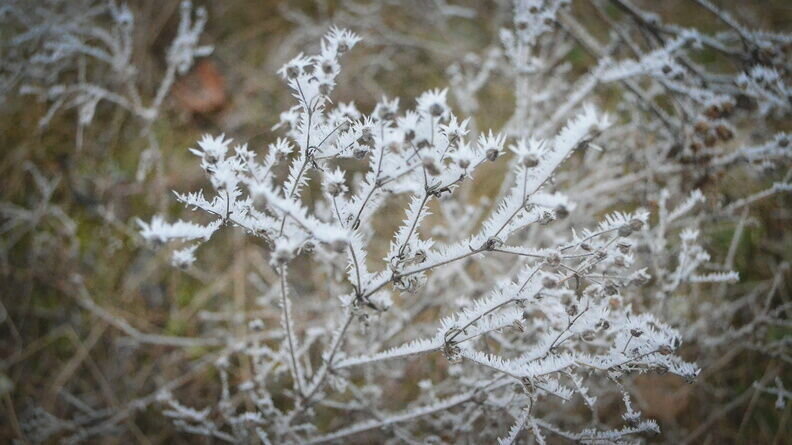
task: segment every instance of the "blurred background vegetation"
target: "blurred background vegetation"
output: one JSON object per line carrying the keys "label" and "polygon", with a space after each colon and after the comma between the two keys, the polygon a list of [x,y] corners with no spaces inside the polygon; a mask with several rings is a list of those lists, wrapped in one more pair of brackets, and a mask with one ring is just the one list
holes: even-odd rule
{"label": "blurred background vegetation", "polygon": [[[179,79],[152,130],[162,150],[163,182],[135,179],[141,153],[148,144],[133,116],[107,104],[100,104],[95,122],[85,130],[83,147],[75,148],[75,112],[61,113],[42,131],[37,124],[48,106],[24,96],[10,95],[0,107],[0,201],[31,210],[31,223],[1,234],[5,254],[0,263],[0,440],[5,442],[24,433],[20,423],[39,407],[63,419],[101,407],[122,413],[118,436],[101,439],[103,443],[188,443],[194,438],[176,433],[149,398],[134,409],[129,401],[141,401],[160,385],[181,378],[172,390],[197,406],[215,401],[219,386],[210,361],[212,345],[182,347],[138,345],[124,331],[84,306],[84,295],[140,332],[175,337],[203,336],[226,329],[246,329],[244,321],[263,310],[255,304],[257,288],[248,278],[262,260],[261,246],[234,234],[223,233],[190,272],[171,268],[168,255],[140,242],[134,217],[148,218],[159,211],[173,217],[186,213],[169,191],[197,190],[205,178],[196,159],[186,150],[204,133],[223,133],[259,151],[277,136],[270,129],[293,102],[275,70],[290,57],[314,43],[338,14],[348,14],[333,1],[196,1],[208,9],[210,19],[202,41],[215,47],[212,55],[199,61],[188,75]],[[479,52],[498,37],[497,29],[510,19],[510,9],[502,4],[471,0],[456,2],[476,11],[476,18],[455,18],[445,27],[426,26],[421,13],[436,5],[429,0],[387,3],[359,2],[386,21],[390,31],[378,33],[376,41],[366,41],[346,59],[336,95],[368,112],[383,94],[407,99],[430,88],[447,86],[446,68],[469,52]],[[679,386],[647,376],[645,397],[655,400],[646,416],[657,417],[661,425],[675,424],[699,433],[697,443],[792,443],[791,406],[776,410],[771,397],[748,391],[753,381],[780,368],[779,364],[745,350],[725,360],[717,375],[706,374],[695,386]],[[788,198],[759,202],[734,257],[747,289],[752,281],[769,278],[772,265],[792,260]],[[140,0],[129,3],[136,17],[136,60],[141,88],[151,96],[164,69],[164,55],[178,20],[178,0]],[[752,27],[792,32],[792,2],[785,0],[718,2]],[[686,0],[636,1],[669,21],[710,31],[719,29],[719,22]],[[500,128],[509,115],[513,101],[511,84],[496,77],[481,93],[480,127]],[[708,234],[710,254],[717,259],[727,254],[735,225],[723,223],[722,231]],[[573,68],[585,71],[591,61],[582,49],[571,52]],[[743,196],[741,177],[724,177],[720,186]],[[50,196],[42,196],[34,171],[47,181],[58,181]],[[590,14],[586,2],[573,2],[583,18]],[[56,205],[69,219],[68,225],[50,212]],[[717,64],[717,57],[702,53],[702,61]],[[792,129],[790,122],[778,122],[779,129]],[[303,31],[314,22],[315,35]]]}

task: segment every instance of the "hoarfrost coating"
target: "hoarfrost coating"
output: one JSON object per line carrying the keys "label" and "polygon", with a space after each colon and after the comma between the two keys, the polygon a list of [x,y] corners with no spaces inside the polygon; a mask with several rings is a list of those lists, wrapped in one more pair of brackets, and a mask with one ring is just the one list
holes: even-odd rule
{"label": "hoarfrost coating", "polygon": [[[10,0],[0,6],[0,22],[11,27],[7,63],[1,69],[3,94],[32,94],[45,103],[40,122],[43,131],[62,110],[75,110],[78,163],[90,157],[83,145],[100,146],[113,137],[85,138],[87,128],[103,121],[100,109],[115,108],[132,115],[146,144],[134,182],[150,210],[128,204],[132,217],[120,222],[103,194],[84,208],[107,230],[120,230],[150,270],[167,254],[176,281],[183,274],[203,286],[185,319],[193,336],[157,333],[157,323],[131,323],[97,296],[104,281],[137,282],[138,263],[92,281],[85,270],[98,271],[97,261],[79,249],[88,225],[59,193],[83,189],[71,170],[48,178],[47,169],[25,162],[25,173],[35,185],[24,204],[0,203],[0,267],[29,245],[31,263],[58,244],[87,266],[45,281],[97,321],[91,332],[115,331],[144,358],[152,350],[168,352],[145,369],[182,364],[190,370],[167,382],[153,371],[150,392],[122,404],[78,400],[58,378],[52,385],[78,414],[62,420],[38,404],[21,418],[19,429],[34,443],[60,437],[69,444],[117,433],[125,422],[152,405],[183,435],[202,435],[233,443],[387,443],[522,442],[641,443],[660,433],[664,442],[696,443],[736,407],[750,400],[739,435],[759,400],[783,410],[789,397],[789,301],[784,294],[789,257],[781,242],[788,215],[784,204],[757,212],[766,202],[785,202],[792,187],[790,135],[782,130],[790,115],[790,35],[751,29],[707,0],[689,2],[722,27],[715,34],[671,23],[627,0],[518,0],[498,3],[500,13],[477,17],[478,8],[419,1],[361,3],[341,0],[324,21],[313,20],[290,3],[277,10],[292,23],[278,53],[266,59],[290,108],[266,111],[276,122],[264,146],[231,123],[169,150],[194,158],[192,168],[206,175],[203,188],[165,180],[165,154],[153,127],[166,119],[167,98],[175,80],[213,48],[201,44],[209,13],[184,1],[149,99],[141,93],[131,33],[141,23],[127,6],[108,0],[52,1],[38,9]],[[654,382],[678,386],[697,401],[683,422],[667,422],[662,407],[643,396]],[[426,91],[404,98],[380,80],[387,71],[409,81],[418,60],[447,65],[447,81],[425,78]],[[451,32],[461,19],[494,31],[486,43],[472,48]],[[748,350],[766,361],[740,365],[741,383],[718,386],[712,382]],[[770,254],[744,262],[737,253],[749,237]],[[179,387],[209,366],[216,368],[197,383],[201,397],[190,398]],[[335,88],[352,83],[358,98],[375,91],[368,105],[356,104]],[[175,301],[195,288],[162,286],[156,296]],[[400,8],[413,34],[398,32],[388,8]],[[179,216],[165,216],[167,200],[183,208]],[[363,67],[349,64],[364,44]],[[702,63],[702,52],[716,54],[720,63]],[[219,309],[193,314],[208,300]],[[219,289],[234,286],[233,303]],[[433,41],[422,27],[447,36]],[[233,262],[229,274],[211,273]],[[393,57],[421,50],[415,59]],[[0,324],[10,306],[0,304]]]}
{"label": "hoarfrost coating", "polygon": [[[579,231],[550,230],[554,222],[576,212],[577,203],[552,182],[563,162],[577,151],[587,151],[614,123],[613,118],[584,103],[553,138],[514,139],[511,159],[502,158],[507,136],[487,131],[471,141],[468,120],[460,120],[447,104],[447,90],[432,90],[417,98],[415,108],[400,115],[399,102],[383,98],[371,115],[360,114],[352,104],[333,105],[331,97],[344,53],[359,41],[350,31],[334,29],[323,39],[319,55],[298,55],[280,70],[297,103],[278,126],[289,138],[270,145],[262,161],[257,154],[223,136],[205,136],[194,151],[213,188],[176,196],[188,206],[204,211],[214,219],[207,227],[184,222],[142,224],[146,238],[198,240],[208,243],[198,253],[211,248],[211,233],[223,227],[242,229],[271,249],[270,265],[277,274],[283,336],[279,349],[262,356],[252,343],[238,351],[250,355],[259,370],[251,383],[235,388],[255,400],[271,400],[265,381],[284,370],[290,375],[292,408],[283,410],[266,403],[250,413],[231,409],[228,388],[219,406],[230,431],[166,398],[173,408],[167,413],[185,430],[240,441],[254,432],[269,440],[319,443],[437,415],[460,406],[496,406],[513,414],[517,422],[499,439],[510,444],[527,425],[539,440],[549,433],[586,441],[618,441],[642,433],[659,431],[657,424],[631,408],[630,397],[619,382],[625,375],[648,372],[672,373],[693,382],[701,369],[675,355],[684,337],[651,313],[636,311],[630,302],[637,288],[651,279],[646,268],[636,267],[634,251],[665,235],[649,225],[649,212],[611,213]],[[406,357],[442,354],[454,370],[441,385],[429,385],[405,412],[382,415],[325,434],[309,426],[317,404],[346,409],[348,394],[364,404],[382,379],[394,378]],[[579,403],[578,394],[593,411],[597,402],[588,385],[609,385],[624,394],[626,425],[612,429],[586,429],[579,433],[566,432],[541,419],[542,405],[562,401],[562,406]],[[484,164],[505,162],[514,182],[479,225],[462,217],[445,219],[448,232],[436,239],[421,230],[432,206],[439,206],[444,216],[455,210],[473,210],[460,190],[474,179]],[[314,257],[313,272],[337,279],[330,285],[338,299],[326,301],[325,316],[305,317],[303,301],[311,295],[298,295],[288,274],[297,256]],[[707,254],[694,244],[697,236],[683,232],[679,266],[662,290],[671,293],[683,282],[718,282],[736,279],[736,273],[697,274]],[[465,302],[466,286],[441,290],[430,284],[449,269],[470,277],[472,286],[480,288],[469,268],[472,260],[479,264],[492,260],[493,286],[486,296]],[[372,221],[378,209],[398,195],[408,196],[403,221],[391,238],[387,256],[378,261],[368,258],[369,246],[387,238]],[[412,339],[390,348],[357,326]],[[425,304],[437,305],[441,318],[436,325],[415,319]],[[665,218],[676,219],[689,211],[702,197],[698,191]],[[322,194],[308,204],[304,197],[312,181],[322,181]],[[176,251],[175,264],[193,260],[194,243],[187,252]],[[547,226],[549,233],[539,238],[524,236],[535,225]],[[365,174],[346,169],[350,158],[366,164]],[[309,340],[323,349],[319,362],[310,356]],[[272,171],[285,163],[289,174],[281,181]],[[503,270],[504,260],[521,266]],[[447,300],[456,292],[462,301]]]}

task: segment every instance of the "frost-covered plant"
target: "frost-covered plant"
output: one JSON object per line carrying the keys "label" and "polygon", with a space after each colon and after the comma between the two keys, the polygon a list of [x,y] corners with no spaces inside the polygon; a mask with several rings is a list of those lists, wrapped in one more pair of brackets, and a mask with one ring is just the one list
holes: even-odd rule
{"label": "frost-covered plant", "polygon": [[[620,442],[660,429],[634,409],[623,381],[634,373],[671,373],[692,382],[700,369],[676,355],[683,336],[649,311],[639,310],[640,289],[650,278],[647,268],[636,263],[636,253],[648,249],[665,259],[666,225],[689,210],[701,196],[696,194],[669,214],[662,213],[659,227],[651,227],[648,211],[611,212],[595,223],[600,206],[583,206],[560,190],[557,170],[569,156],[586,156],[611,130],[614,119],[584,104],[553,137],[509,137],[491,132],[471,135],[468,120],[457,117],[447,103],[447,90],[431,90],[418,97],[414,108],[402,112],[398,100],[382,99],[368,116],[351,104],[330,101],[343,55],[360,40],[348,30],[333,29],[323,40],[319,54],[297,56],[279,70],[297,102],[276,125],[287,137],[269,145],[263,157],[223,136],[205,136],[193,150],[210,180],[211,189],[176,194],[180,202],[209,216],[209,223],[140,221],[143,236],[154,243],[181,241],[172,261],[188,269],[196,258],[196,249],[224,227],[241,229],[266,248],[275,280],[266,285],[260,303],[280,306],[280,327],[271,320],[253,321],[249,330],[278,332],[282,340],[274,345],[252,337],[239,340],[232,355],[248,355],[254,371],[248,380],[234,381],[229,377],[231,357],[225,355],[218,363],[223,387],[216,414],[183,406],[168,393],[161,394],[169,415],[181,429],[230,441],[297,442],[319,443],[342,439],[373,430],[401,442],[468,436],[511,443],[526,429],[541,443],[549,435],[585,442]],[[701,274],[697,269],[707,259],[692,230],[683,233],[677,268],[659,267],[662,292],[674,293],[682,283],[733,281],[735,274]],[[385,413],[388,385],[408,376],[408,363],[425,363],[432,371],[410,395],[403,395],[404,411]],[[484,207],[470,194],[485,174],[494,174],[487,164],[503,164],[507,189],[497,203]],[[622,422],[598,418],[598,398],[617,392],[625,406]],[[385,206],[404,203],[404,218],[395,230],[376,218]],[[318,422],[320,409],[337,414],[330,426]],[[562,224],[573,217],[589,222],[574,230]],[[381,262],[369,257],[372,251],[385,252]],[[589,414],[582,417],[576,405],[588,406]],[[278,390],[287,374],[288,389]]]}
{"label": "frost-covered plant", "polygon": [[[469,42],[454,36],[454,20],[474,20],[483,24],[483,18],[477,15],[476,2],[470,4],[454,3],[443,0],[428,2],[420,0],[385,0],[364,4],[355,0],[341,0],[331,5],[323,1],[282,3],[277,6],[279,14],[294,26],[285,36],[282,43],[278,45],[277,54],[268,61],[274,68],[304,47],[320,39],[329,26],[354,27],[357,33],[365,37],[367,48],[377,48],[367,54],[359,73],[354,73],[361,81],[367,91],[383,91],[380,79],[384,73],[399,71],[399,61],[421,60],[422,53],[429,53],[435,63],[445,64],[468,51]],[[497,15],[509,2],[495,1],[497,8],[493,15]],[[430,35],[419,35],[414,32],[419,29],[437,30]]]}
{"label": "frost-covered plant", "polygon": [[[177,192],[177,199],[200,215],[195,220],[171,222],[159,215],[139,222],[141,238],[170,252],[172,264],[207,285],[202,295],[214,294],[226,281],[258,291],[253,311],[215,299],[223,310],[199,313],[198,337],[151,334],[96,304],[80,276],[54,277],[55,286],[100,321],[94,332],[110,325],[126,337],[120,344],[178,348],[163,362],[174,363],[188,347],[196,365],[170,382],[154,377],[158,388],[117,408],[97,409],[54,383],[55,392],[78,414],[61,419],[36,403],[19,416],[21,435],[36,442],[62,437],[68,444],[116,432],[124,420],[157,401],[178,430],[231,442],[293,443],[352,442],[537,442],[619,443],[644,440],[663,425],[663,441],[693,443],[714,417],[669,425],[652,420],[659,409],[643,397],[647,384],[634,376],[671,375],[650,382],[696,381],[694,398],[729,399],[738,385],[717,388],[712,382],[741,350],[758,351],[774,364],[748,390],[783,407],[791,386],[781,378],[788,362],[790,302],[784,296],[786,262],[739,268],[736,251],[757,218],[750,208],[790,190],[790,137],[778,123],[789,118],[789,35],[751,30],[707,0],[690,0],[725,26],[723,31],[710,34],[668,23],[628,0],[500,0],[491,24],[476,16],[478,1],[463,7],[443,2],[343,1],[317,4],[321,21],[282,6],[281,12],[298,25],[280,47],[283,52],[301,48],[334,23],[354,27],[374,49],[349,69],[347,53],[360,38],[336,27],[323,39],[318,53],[296,57],[279,70],[296,105],[282,113],[268,147],[232,143],[225,135],[205,135],[191,150],[199,159],[211,187]],[[4,92],[18,85],[50,102],[44,122],[66,107],[78,109],[78,140],[103,100],[122,106],[138,117],[154,148],[141,158],[141,174],[156,156],[151,127],[175,76],[208,50],[197,43],[206,17],[185,4],[163,78],[151,101],[141,99],[131,57],[131,19],[126,8],[111,2],[52,0],[35,9],[14,0],[0,6],[0,22],[13,24],[10,45],[4,44]],[[33,231],[34,254],[66,244],[78,256],[74,207],[61,206],[54,191],[58,181],[30,168],[41,197],[0,207],[0,253]],[[384,98],[371,108],[343,102],[335,89],[343,58],[359,95],[393,88],[376,84],[384,70],[415,77],[421,60],[443,65],[451,58],[448,89],[434,89],[410,101]],[[217,404],[190,401],[179,388],[208,363],[216,365],[216,384]],[[234,256],[233,280],[206,272],[225,262],[222,231],[232,232],[233,248],[247,242],[258,257]],[[467,19],[484,29],[502,28],[471,54],[453,26]],[[735,229],[726,254],[718,253],[711,240],[725,227]],[[400,7],[415,31],[392,28],[391,12]],[[125,231],[108,209],[98,209],[105,222]],[[750,393],[746,392],[713,415],[725,415]],[[719,64],[700,64],[700,53],[716,54]],[[494,105],[491,93],[506,90],[510,98]],[[422,52],[433,55],[404,66],[400,62]],[[238,273],[236,266],[249,260],[256,272]],[[498,132],[483,130],[492,121],[505,122]],[[147,251],[138,260],[157,265]]]}
{"label": "frost-covered plant", "polygon": [[[790,340],[785,330],[791,303],[779,299],[788,266],[783,260],[768,273],[773,278],[740,286],[727,286],[739,277],[733,272],[736,250],[745,237],[746,225],[756,224],[748,209],[766,198],[790,191],[790,136],[779,123],[789,117],[792,107],[789,97],[789,34],[751,30],[707,0],[693,0],[690,5],[723,24],[726,30],[708,35],[696,29],[663,22],[660,16],[626,0],[574,2],[529,1],[515,1],[511,23],[500,31],[500,39],[473,57],[467,57],[450,68],[452,91],[462,110],[480,117],[487,106],[485,88],[505,77],[513,83],[514,108],[503,132],[518,137],[545,137],[582,102],[618,98],[615,110],[620,123],[597,140],[556,177],[577,206],[566,222],[573,227],[586,223],[585,217],[615,208],[655,207],[658,220],[636,252],[638,263],[648,266],[652,279],[633,303],[678,328],[697,357],[697,363],[716,376],[725,353],[754,350],[789,364],[789,356],[782,352]],[[711,258],[704,248],[711,234],[726,224],[736,228],[725,258]],[[579,48],[590,56],[586,69],[576,69],[566,60]],[[718,59],[720,67],[700,63],[702,52]],[[712,287],[699,284],[700,275],[722,283]],[[775,339],[766,332],[780,329],[784,333]],[[724,178],[735,178],[736,185],[726,186]],[[592,14],[582,16],[580,7]]]}
{"label": "frost-covered plant", "polygon": [[94,120],[97,108],[102,101],[126,110],[141,120],[143,131],[148,137],[150,146],[143,156],[140,175],[150,168],[151,162],[159,156],[157,141],[149,131],[152,123],[159,117],[160,109],[177,76],[187,72],[196,58],[209,54],[213,48],[198,44],[207,19],[205,8],[193,8],[191,1],[183,1],[180,6],[180,18],[177,32],[167,51],[165,71],[151,99],[147,101],[139,83],[139,74],[133,60],[136,49],[134,43],[135,20],[131,9],[125,4],[110,0],[54,0],[32,7],[29,2],[12,0],[0,4],[0,25],[8,31],[2,42],[4,64],[0,69],[0,96],[5,97],[17,91],[24,95],[34,95],[49,107],[39,122],[39,127],[46,127],[58,112],[73,109],[77,110],[77,146],[82,147],[84,129]]}
{"label": "frost-covered plant", "polygon": [[50,250],[55,246],[59,247],[66,246],[69,252],[74,252],[76,242],[75,238],[76,224],[57,203],[52,202],[53,196],[61,178],[57,177],[48,179],[33,164],[27,163],[22,167],[30,173],[35,191],[35,195],[30,202],[20,205],[8,202],[0,202],[0,216],[2,220],[0,227],[0,269],[6,269],[8,261],[8,252],[24,237],[29,234],[34,235],[31,244],[35,247],[28,251],[31,257]]}

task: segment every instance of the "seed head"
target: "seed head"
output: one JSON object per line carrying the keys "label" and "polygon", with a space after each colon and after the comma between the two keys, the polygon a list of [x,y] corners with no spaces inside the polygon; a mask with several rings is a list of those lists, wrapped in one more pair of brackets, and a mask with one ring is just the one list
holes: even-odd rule
{"label": "seed head", "polygon": [[365,146],[361,145],[358,145],[353,151],[353,155],[355,159],[361,160],[365,158],[368,153],[368,151]]}
{"label": "seed head", "polygon": [[339,195],[343,190],[343,185],[339,183],[335,182],[332,182],[327,185],[327,191],[330,195],[335,197]]}
{"label": "seed head", "polygon": [[561,204],[554,209],[555,211],[555,217],[558,219],[563,219],[569,216],[569,211],[566,206],[565,206]]}
{"label": "seed head", "polygon": [[633,231],[630,225],[626,224],[621,226],[618,229],[618,235],[622,237],[627,237],[631,235]]}
{"label": "seed head", "polygon": [[538,156],[532,153],[529,153],[522,158],[522,162],[523,166],[527,168],[531,168],[535,167],[539,164],[539,160]]}
{"label": "seed head", "polygon": [[346,240],[342,239],[335,239],[331,244],[332,249],[337,253],[341,253],[345,251],[348,245]]}
{"label": "seed head", "polygon": [[557,252],[552,252],[545,257],[545,262],[551,267],[555,268],[559,266],[562,260],[561,255]]}
{"label": "seed head", "polygon": [[429,108],[429,112],[432,116],[437,117],[441,116],[444,112],[444,108],[441,104],[437,103],[433,103]]}
{"label": "seed head", "polygon": [[321,95],[329,95],[332,89],[330,84],[328,83],[321,83],[318,88]]}
{"label": "seed head", "polygon": [[440,169],[435,159],[431,156],[427,156],[422,159],[422,163],[424,168],[426,172],[433,176],[437,176],[441,173]]}
{"label": "seed head", "polygon": [[298,66],[294,65],[288,65],[286,69],[286,74],[289,79],[296,79],[299,75],[300,71]]}
{"label": "seed head", "polygon": [[542,283],[543,287],[548,289],[552,289],[558,286],[558,284],[557,280],[551,277],[547,276],[543,278]]}

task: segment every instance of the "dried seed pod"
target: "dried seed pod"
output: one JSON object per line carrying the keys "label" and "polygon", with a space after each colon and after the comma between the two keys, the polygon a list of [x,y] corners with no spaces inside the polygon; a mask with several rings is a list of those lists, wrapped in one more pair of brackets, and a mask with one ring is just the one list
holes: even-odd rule
{"label": "dried seed pod", "polygon": [[462,361],[461,350],[459,346],[452,342],[446,342],[443,348],[443,354],[447,360],[451,363],[458,363]]}
{"label": "dried seed pod", "polygon": [[344,252],[347,248],[348,244],[346,240],[340,239],[336,239],[338,240],[334,240],[331,244],[331,247],[335,252],[340,253]]}
{"label": "dried seed pod", "polygon": [[365,158],[369,151],[367,150],[365,146],[359,145],[360,146],[356,146],[353,150],[353,157],[358,160],[361,160]]}
{"label": "dried seed pod", "polygon": [[546,225],[553,221],[555,219],[555,215],[552,213],[548,211],[543,211],[542,215],[539,218],[537,222],[541,225]]}
{"label": "dried seed pod", "polygon": [[563,219],[569,216],[569,211],[566,206],[565,206],[561,204],[554,209],[555,213],[555,217],[558,219]]}
{"label": "dried seed pod", "polygon": [[332,182],[327,185],[327,191],[330,195],[335,197],[342,193],[343,189],[343,184],[336,182]]}
{"label": "dried seed pod", "polygon": [[710,147],[714,146],[717,141],[717,138],[715,134],[711,133],[707,133],[704,137],[704,142],[705,146]]}
{"label": "dried seed pod", "polygon": [[295,79],[299,76],[300,72],[299,68],[295,65],[290,65],[286,67],[286,74],[289,79]]}
{"label": "dried seed pod", "polygon": [[543,287],[548,289],[552,289],[558,286],[558,281],[551,277],[547,276],[543,278],[542,283]]}
{"label": "dried seed pod", "polygon": [[704,115],[709,118],[712,119],[717,119],[720,115],[721,110],[720,109],[717,104],[712,104],[704,111]]}
{"label": "dried seed pod", "polygon": [[332,92],[332,88],[331,84],[323,82],[319,86],[318,91],[319,89],[320,94],[324,95],[328,95]]}
{"label": "dried seed pod", "polygon": [[422,163],[423,167],[426,171],[428,173],[433,176],[437,176],[441,173],[440,169],[435,159],[427,156],[422,159]]}
{"label": "dried seed pod", "polygon": [[698,120],[694,126],[694,131],[699,134],[705,134],[710,128],[710,126],[708,122],[704,120]]}
{"label": "dried seed pod", "polygon": [[716,133],[721,140],[727,141],[733,138],[734,134],[732,130],[725,125],[722,124],[717,127],[716,128]]}
{"label": "dried seed pod", "polygon": [[362,146],[373,147],[375,142],[371,129],[367,127],[363,128],[361,136],[357,139],[357,143]]}
{"label": "dried seed pod", "polygon": [[522,162],[523,166],[527,168],[531,168],[536,167],[539,163],[539,157],[532,153],[529,153],[522,158]]}
{"label": "dried seed pod", "polygon": [[216,164],[219,160],[219,158],[213,153],[206,153],[203,158],[206,162],[207,164],[212,165]]}
{"label": "dried seed pod", "polygon": [[499,247],[503,245],[503,241],[499,238],[494,236],[487,239],[487,240],[484,245],[484,249],[487,250],[492,250]]}
{"label": "dried seed pod", "polygon": [[551,267],[555,268],[559,266],[561,263],[561,259],[562,261],[561,255],[557,252],[552,252],[546,256],[545,259],[546,264],[547,264]]}
{"label": "dried seed pod", "polygon": [[696,141],[693,141],[689,146],[690,150],[694,152],[694,153],[699,151],[702,147],[700,143]]}

